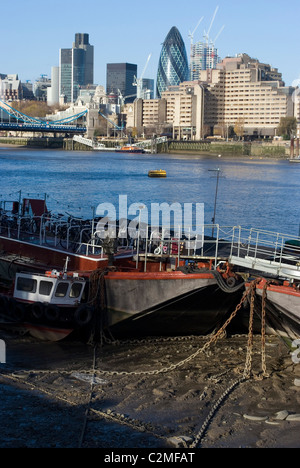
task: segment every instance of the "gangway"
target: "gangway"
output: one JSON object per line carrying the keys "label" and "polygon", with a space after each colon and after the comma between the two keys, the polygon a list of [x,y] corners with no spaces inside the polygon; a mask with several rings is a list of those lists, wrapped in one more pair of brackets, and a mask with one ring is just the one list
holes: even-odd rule
{"label": "gangway", "polygon": [[300,279],[300,237],[292,236],[285,234],[255,229],[244,229],[239,226],[233,228],[230,254],[228,260],[233,265],[242,267],[246,270],[259,272],[277,277],[292,279]]}
{"label": "gangway", "polygon": [[115,151],[115,148],[110,148],[105,146],[105,145],[91,139],[86,138],[80,135],[74,135],[73,140],[77,142],[92,148],[94,150],[113,151]]}
{"label": "gangway", "polygon": [[157,143],[157,144],[166,142],[167,141],[167,137],[165,136],[161,137],[158,137],[154,139],[152,139],[141,141],[134,144],[142,148],[150,148],[153,143]]}

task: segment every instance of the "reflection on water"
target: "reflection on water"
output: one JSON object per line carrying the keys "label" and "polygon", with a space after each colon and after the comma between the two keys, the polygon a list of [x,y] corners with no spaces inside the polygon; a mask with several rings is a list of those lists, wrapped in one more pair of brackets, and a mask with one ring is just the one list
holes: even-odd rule
{"label": "reflection on water", "polygon": [[[193,155],[122,155],[118,153],[70,152],[55,150],[37,150],[0,148],[1,200],[18,199],[18,191],[22,190],[22,196],[42,197],[47,194],[47,207],[54,212],[68,212],[78,216],[92,217],[92,208],[103,202],[109,202],[118,207],[119,195],[128,195],[128,205],[136,202],[146,204],[150,210],[151,203],[205,203],[205,223],[210,224],[213,214],[216,185],[215,174],[210,170],[220,168],[222,176],[219,182],[216,217],[216,222],[223,226],[239,225],[283,232],[298,235],[300,216],[299,210],[300,202],[300,165],[292,165],[287,160],[253,159],[242,157],[231,158]],[[148,178],[147,174],[150,169],[166,169],[167,179],[158,179]]]}

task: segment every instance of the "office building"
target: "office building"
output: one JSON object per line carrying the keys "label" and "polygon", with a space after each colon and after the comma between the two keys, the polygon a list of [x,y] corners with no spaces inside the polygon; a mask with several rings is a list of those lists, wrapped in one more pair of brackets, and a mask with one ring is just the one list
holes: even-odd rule
{"label": "office building", "polygon": [[198,42],[191,45],[190,70],[190,81],[199,80],[200,70],[215,69],[217,65],[221,60],[218,55],[218,51],[213,44],[206,42]]}
{"label": "office building", "polygon": [[23,91],[21,82],[19,79],[17,74],[10,74],[2,78],[0,78],[0,99],[4,101],[8,101],[19,100],[23,98]]}
{"label": "office building", "polygon": [[48,78],[47,75],[42,75],[34,82],[33,87],[33,93],[36,100],[41,101],[47,101],[47,94],[48,90],[51,86],[51,79]]}
{"label": "office building", "polygon": [[136,99],[137,95],[137,88],[134,84],[135,78],[137,75],[137,65],[128,63],[108,63],[107,66],[107,76],[106,89],[107,95],[115,96],[116,98],[121,97],[122,101],[126,104],[132,102]]}
{"label": "office building", "polygon": [[60,56],[59,65],[60,69],[59,92],[60,96],[64,95],[64,101],[70,103],[74,103],[79,95],[80,87],[93,84],[94,74],[94,47],[89,44],[89,35],[84,33],[77,33],[75,36],[75,41],[71,49],[60,49]]}
{"label": "office building", "polygon": [[192,82],[186,81],[177,86],[170,86],[167,90],[162,92],[162,99],[144,100],[140,99],[135,101],[134,106],[134,113],[133,126],[136,127],[138,134],[159,134],[167,131],[171,131],[174,139],[200,140],[203,138],[204,100],[204,88],[200,82]]}
{"label": "office building", "polygon": [[47,104],[50,106],[54,105],[59,103],[59,67],[52,67],[51,70],[51,85],[47,90]]}
{"label": "office building", "polygon": [[159,60],[157,79],[157,97],[160,98],[165,90],[170,86],[175,86],[189,79],[189,69],[185,45],[180,33],[176,27],[172,27],[167,36],[163,44]]}
{"label": "office building", "polygon": [[137,98],[146,99],[154,99],[154,80],[152,79],[142,78],[140,81],[140,86],[137,86]]}
{"label": "office building", "polygon": [[204,124],[206,128],[205,135],[217,135],[225,137],[237,126],[242,127],[241,132],[244,136],[272,137],[276,135],[276,131],[282,117],[293,116],[294,111],[293,98],[294,88],[284,86],[281,73],[277,69],[250,57],[246,54],[241,54],[235,57],[227,57],[213,70],[200,71],[200,79],[205,88]]}

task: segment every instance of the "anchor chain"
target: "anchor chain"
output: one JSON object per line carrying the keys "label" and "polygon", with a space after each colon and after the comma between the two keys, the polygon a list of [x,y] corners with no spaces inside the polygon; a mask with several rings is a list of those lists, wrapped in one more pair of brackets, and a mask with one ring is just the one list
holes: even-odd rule
{"label": "anchor chain", "polygon": [[[256,284],[262,280],[258,278],[250,283],[249,287],[244,293],[239,303],[231,314],[219,329],[202,347],[182,361],[163,368],[159,370],[125,372],[97,370],[95,363],[95,355],[94,355],[92,372],[95,377],[96,374],[117,375],[152,375],[164,373],[180,367],[189,362],[200,354],[206,351],[210,346],[218,341],[223,336],[226,329],[250,295],[250,308],[249,325],[246,360],[243,374],[240,378],[230,384],[213,406],[195,437],[193,442],[190,445],[183,441],[183,445],[187,448],[194,448],[199,445],[208,427],[217,411],[228,396],[238,385],[251,379],[253,344],[253,323],[255,302]],[[80,440],[80,447],[85,434],[88,415],[91,412],[101,417],[113,419],[120,419],[120,422],[139,430],[143,429],[152,432],[142,422],[134,421],[127,417],[117,418],[117,415],[97,410],[91,407],[93,388],[92,384]],[[263,289],[261,317],[262,371],[262,375],[258,378],[270,377],[266,370],[265,339],[266,311],[266,303],[268,282],[266,282]],[[99,291],[103,292],[104,286],[104,275],[100,275],[94,283],[90,298],[95,300],[98,295]],[[104,295],[101,293],[101,307],[105,308]],[[54,373],[54,371],[33,371],[38,373]],[[74,371],[57,371],[63,374],[69,374]],[[16,378],[18,373],[13,373],[10,378]],[[24,371],[29,374],[32,371]],[[32,387],[39,388],[31,384]],[[163,438],[161,435],[157,437]]]}

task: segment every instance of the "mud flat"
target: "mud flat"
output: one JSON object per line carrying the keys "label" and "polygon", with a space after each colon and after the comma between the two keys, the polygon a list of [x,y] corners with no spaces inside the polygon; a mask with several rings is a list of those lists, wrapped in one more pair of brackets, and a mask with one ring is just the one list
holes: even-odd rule
{"label": "mud flat", "polygon": [[293,362],[290,352],[277,336],[267,336],[265,354],[267,376],[262,377],[260,336],[254,336],[252,355],[251,378],[241,382],[245,366],[247,350],[247,335],[227,335],[203,350],[210,337],[151,338],[110,343],[95,347],[73,340],[57,343],[39,342],[29,336],[20,336],[10,332],[0,330],[0,338],[6,343],[6,363],[0,364],[1,409],[0,416],[0,448],[87,448],[120,449],[157,448],[161,449],[178,448],[300,448],[300,388],[297,384],[300,377],[300,365]]}

